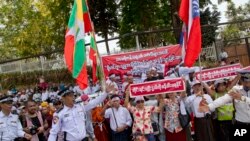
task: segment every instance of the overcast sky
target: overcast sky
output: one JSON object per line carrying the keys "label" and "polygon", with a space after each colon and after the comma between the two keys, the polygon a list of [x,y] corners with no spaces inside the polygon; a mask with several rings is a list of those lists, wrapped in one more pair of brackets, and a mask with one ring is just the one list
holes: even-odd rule
{"label": "overcast sky", "polygon": [[[227,9],[227,4],[228,3],[224,2],[220,4],[218,4],[218,0],[211,0],[213,4],[217,5],[218,7],[218,9],[221,13],[221,21],[219,22],[227,22],[227,20],[225,16],[225,13]],[[241,5],[243,5],[247,3],[248,2],[250,1],[248,0],[231,0],[235,3],[236,7],[237,7]]]}

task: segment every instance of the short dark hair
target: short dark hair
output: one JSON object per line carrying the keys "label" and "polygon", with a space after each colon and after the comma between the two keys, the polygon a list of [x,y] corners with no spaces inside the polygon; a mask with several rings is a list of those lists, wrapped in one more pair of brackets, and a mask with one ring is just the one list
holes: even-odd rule
{"label": "short dark hair", "polygon": [[31,103],[32,102],[36,104],[36,102],[32,100],[29,100],[25,102],[24,105],[27,109],[28,106],[28,103]]}

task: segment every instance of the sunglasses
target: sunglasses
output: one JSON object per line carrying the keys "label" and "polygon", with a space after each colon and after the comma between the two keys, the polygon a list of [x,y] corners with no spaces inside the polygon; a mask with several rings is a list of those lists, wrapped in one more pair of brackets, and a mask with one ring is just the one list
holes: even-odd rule
{"label": "sunglasses", "polygon": [[144,100],[140,100],[136,102],[137,104],[142,103],[144,103]]}

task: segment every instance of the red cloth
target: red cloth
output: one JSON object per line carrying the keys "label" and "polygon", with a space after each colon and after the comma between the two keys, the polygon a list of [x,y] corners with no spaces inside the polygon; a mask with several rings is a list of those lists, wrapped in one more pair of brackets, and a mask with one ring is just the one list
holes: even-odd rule
{"label": "red cloth", "polygon": [[186,45],[184,45],[186,49],[186,53],[184,61],[185,66],[192,67],[198,58],[199,55],[201,51],[201,35],[200,18],[199,5],[199,1],[197,0],[182,0],[181,3],[179,11],[179,15],[181,19],[187,27],[188,28],[187,33]]}
{"label": "red cloth", "polygon": [[89,100],[89,96],[87,94],[83,94],[81,97],[81,99],[83,102]]}
{"label": "red cloth", "polygon": [[166,141],[186,141],[187,139],[186,138],[186,134],[185,130],[183,130],[177,133],[172,133],[166,130],[165,134],[166,132]]}
{"label": "red cloth", "polygon": [[42,90],[46,90],[48,87],[48,83],[44,82],[40,83],[39,82],[39,86]]}
{"label": "red cloth", "polygon": [[[101,111],[102,111],[102,107],[97,107],[92,110],[92,120],[93,124],[94,132],[95,135],[97,140],[100,141],[110,141],[110,136],[109,136],[110,134],[108,128],[109,130],[107,123],[106,125],[104,117],[100,115]],[[100,126],[98,125],[102,124],[102,126]]]}

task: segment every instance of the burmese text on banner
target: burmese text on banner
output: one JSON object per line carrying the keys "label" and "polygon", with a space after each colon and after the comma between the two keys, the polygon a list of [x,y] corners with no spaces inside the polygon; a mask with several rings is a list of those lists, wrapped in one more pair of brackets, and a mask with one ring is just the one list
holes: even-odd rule
{"label": "burmese text on banner", "polygon": [[138,77],[142,78],[141,77],[142,74],[146,74],[146,72],[152,67],[156,67],[157,71],[163,73],[163,75],[167,75],[165,73],[171,68],[169,67],[174,67],[180,63],[181,61],[181,49],[180,45],[170,45],[172,46],[167,46],[153,49],[149,49],[140,51],[131,52],[120,54],[106,56],[102,56],[101,61],[102,59],[102,65],[104,72],[105,78],[106,78],[111,74],[116,74],[116,75],[121,77],[125,74],[130,74],[134,76],[135,78]]}
{"label": "burmese text on banner", "polygon": [[181,78],[173,78],[171,79],[167,79],[155,81],[146,82],[142,83],[134,84],[130,85],[130,95],[131,97],[140,96],[154,95],[161,94],[176,92],[180,92],[185,91],[185,81]]}
{"label": "burmese text on banner", "polygon": [[237,74],[237,70],[241,69],[242,65],[238,63],[238,64],[229,65],[221,67],[220,67],[209,69],[202,70],[201,72],[198,72],[194,75],[196,75],[196,79],[199,80],[200,80],[200,73],[202,76],[201,80],[205,82],[210,81],[214,81],[214,80],[226,78],[236,76]]}

